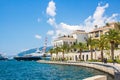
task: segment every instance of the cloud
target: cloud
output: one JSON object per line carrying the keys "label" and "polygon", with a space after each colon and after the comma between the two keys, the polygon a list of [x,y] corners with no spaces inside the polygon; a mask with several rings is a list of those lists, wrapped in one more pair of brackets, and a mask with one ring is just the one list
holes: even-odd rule
{"label": "cloud", "polygon": [[117,17],[120,15],[116,13],[114,14],[112,14],[112,16],[108,18],[107,18],[106,22],[113,22],[117,21]]}
{"label": "cloud", "polygon": [[37,34],[36,33],[35,38],[39,39],[43,38],[39,35]]}
{"label": "cloud", "polygon": [[47,23],[56,28],[57,28],[57,23],[55,22],[55,18],[49,18],[47,22]]}
{"label": "cloud", "polygon": [[48,5],[47,10],[46,8],[46,13],[50,16],[54,17],[56,14],[55,10],[56,10],[55,2],[52,1],[54,0],[51,0]]}
{"label": "cloud", "polygon": [[101,26],[103,26],[105,22],[106,18],[104,15],[106,8],[110,7],[109,6],[108,2],[107,4],[106,4],[103,6],[102,7],[99,3],[98,6],[99,7],[97,7],[95,12],[94,13],[92,18],[94,19],[93,24]]}
{"label": "cloud", "polygon": [[113,15],[109,17],[110,16],[105,15],[105,13],[106,9],[110,6],[109,5],[107,2],[104,6],[101,6],[101,3],[98,3],[98,6],[97,6],[95,11],[93,15],[91,15],[87,18],[84,20],[84,26],[83,24],[84,27],[82,28],[88,32],[90,31],[95,27],[93,26],[98,25],[98,27],[104,26],[105,24],[105,23],[117,21],[117,18],[119,15],[115,13],[111,14]]}
{"label": "cloud", "polygon": [[65,23],[61,22],[63,23],[60,23],[60,25],[63,29],[72,30],[70,31],[75,30],[81,29],[80,28],[80,26],[78,25],[69,25]]}
{"label": "cloud", "polygon": [[[85,30],[87,32],[91,31],[92,30],[93,30],[95,25],[99,25],[97,26],[100,27],[105,25],[105,23],[109,22],[118,21],[117,18],[119,15],[120,14],[114,13],[110,16],[107,16],[105,13],[106,9],[110,6],[109,5],[107,2],[105,5],[101,5],[101,3],[98,3],[98,7],[97,5],[95,12],[94,10],[93,15],[89,15],[84,21],[83,19],[83,23],[73,25],[69,25],[69,24],[63,22],[57,23],[56,22],[55,16],[56,14],[55,9],[56,11],[55,3],[52,1],[50,1],[48,6],[47,8],[47,12],[46,10],[47,14],[48,14],[53,17],[51,19],[50,17],[47,21],[47,23],[51,25],[52,27],[53,25],[54,31],[54,36],[53,34],[52,39],[54,39],[58,37],[58,36],[70,34],[72,31],[77,30]],[[49,6],[53,5],[52,6],[54,5],[54,9]],[[54,13],[53,15],[50,13]]]}
{"label": "cloud", "polygon": [[49,30],[47,33],[47,35],[52,35],[50,36],[54,35],[54,31],[53,30]]}

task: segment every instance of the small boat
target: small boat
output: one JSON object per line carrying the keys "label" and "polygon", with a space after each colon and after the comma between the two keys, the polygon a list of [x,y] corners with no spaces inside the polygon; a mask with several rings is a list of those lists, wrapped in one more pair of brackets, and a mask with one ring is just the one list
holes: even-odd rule
{"label": "small boat", "polygon": [[0,55],[0,60],[6,60],[9,59],[3,56],[2,55],[1,53]]}

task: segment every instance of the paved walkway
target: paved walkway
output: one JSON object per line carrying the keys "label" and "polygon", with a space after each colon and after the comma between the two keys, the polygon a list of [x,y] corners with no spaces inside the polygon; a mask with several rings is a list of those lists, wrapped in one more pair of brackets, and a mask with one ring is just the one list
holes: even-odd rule
{"label": "paved walkway", "polygon": [[115,64],[111,63],[107,63],[97,62],[90,62],[90,63],[98,65],[106,66],[114,68],[116,71],[120,72],[120,64],[116,63]]}
{"label": "paved walkway", "polygon": [[101,70],[102,71],[104,71],[113,75],[114,75],[114,72],[120,73],[120,64],[115,63],[113,66],[113,63],[107,63],[105,64],[101,62],[83,62],[69,61],[47,61],[41,60],[37,62],[43,63],[56,64],[63,64],[70,65],[83,66],[89,67]]}
{"label": "paved walkway", "polygon": [[107,63],[97,62],[83,62],[69,61],[50,61],[40,60],[36,62],[51,64],[58,64],[62,65],[60,64],[65,65],[69,65],[82,66],[88,67],[100,70],[108,73],[114,76],[115,78],[115,80],[120,80],[120,64],[114,63],[116,64],[111,63]]}

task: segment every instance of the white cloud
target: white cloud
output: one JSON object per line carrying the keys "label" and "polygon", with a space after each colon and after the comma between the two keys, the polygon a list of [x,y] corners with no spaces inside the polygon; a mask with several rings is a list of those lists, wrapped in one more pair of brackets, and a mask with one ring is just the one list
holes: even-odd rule
{"label": "white cloud", "polygon": [[72,30],[76,30],[80,29],[80,26],[78,25],[69,25],[64,23],[60,23],[60,25],[63,29]]}
{"label": "white cloud", "polygon": [[47,35],[54,35],[54,31],[53,30],[49,30],[47,33]]}
{"label": "white cloud", "polygon": [[96,9],[96,10],[93,15],[93,20],[94,18],[93,24],[96,25],[103,26],[105,22],[106,18],[104,15],[105,11],[105,9],[109,7],[109,4],[108,3],[106,4],[103,6],[102,7],[99,3],[98,6]]}
{"label": "white cloud", "polygon": [[47,22],[48,23],[52,26],[56,28],[57,28],[57,25],[55,21],[55,18],[49,18]]}
{"label": "white cloud", "polygon": [[48,5],[47,10],[46,8],[46,13],[50,16],[54,17],[56,14],[55,10],[56,10],[55,2],[52,1],[54,0],[51,0]]}
{"label": "white cloud", "polygon": [[[102,6],[101,3],[98,3],[98,6],[97,6],[95,11],[94,11],[93,15],[89,15],[83,22],[83,23],[78,24],[74,25],[70,25],[66,23],[62,22],[61,21],[58,25],[56,22],[56,20],[54,16],[56,15],[55,10],[56,10],[55,3],[52,1],[50,1],[46,12],[51,16],[53,17],[51,18],[49,18],[47,22],[48,23],[55,29],[54,34],[52,37],[52,39],[54,39],[58,37],[58,36],[70,34],[72,31],[80,29],[81,30],[85,30],[87,32],[91,31],[92,30],[93,30],[95,25],[98,25],[98,27],[104,26],[106,24],[104,23],[115,21],[117,21],[117,18],[119,15],[115,13],[112,14],[112,16],[107,16],[105,13],[106,9],[110,6],[109,5],[107,2],[106,4]],[[54,9],[50,7],[50,5],[54,5]],[[50,14],[53,13],[55,14]]]}
{"label": "white cloud", "polygon": [[35,38],[39,39],[43,38],[39,35],[37,34],[36,33]]}
{"label": "white cloud", "polygon": [[113,22],[117,21],[117,17],[120,15],[116,13],[114,14],[112,14],[112,16],[108,18],[107,18],[106,22]]}
{"label": "white cloud", "polygon": [[100,3],[99,3],[93,15],[90,15],[86,20],[85,18],[84,25],[83,24],[84,28],[82,29],[84,29],[88,32],[92,30],[96,24],[97,26],[98,24],[98,27],[104,26],[106,24],[104,23],[116,21],[118,20],[116,19],[118,16],[118,14],[114,13],[113,12],[112,16],[108,17],[109,16],[105,15],[106,8],[110,7],[109,6],[109,4],[107,3],[103,6],[102,7]]}

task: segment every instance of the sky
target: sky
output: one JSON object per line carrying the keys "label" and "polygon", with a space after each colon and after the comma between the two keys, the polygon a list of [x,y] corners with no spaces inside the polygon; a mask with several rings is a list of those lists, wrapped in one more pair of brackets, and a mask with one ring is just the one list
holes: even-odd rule
{"label": "sky", "polygon": [[84,30],[87,32],[91,31],[94,27],[96,25],[98,25],[98,27],[104,26],[106,24],[104,23],[112,22],[116,22],[120,21],[120,4],[119,6],[120,0],[0,0],[0,53],[4,54],[5,55],[15,55],[20,52],[28,49],[40,47],[44,45],[45,39],[47,36],[47,44],[48,46],[52,45],[52,41],[58,37],[58,36],[67,35],[71,33],[72,31],[80,29],[80,30]]}

